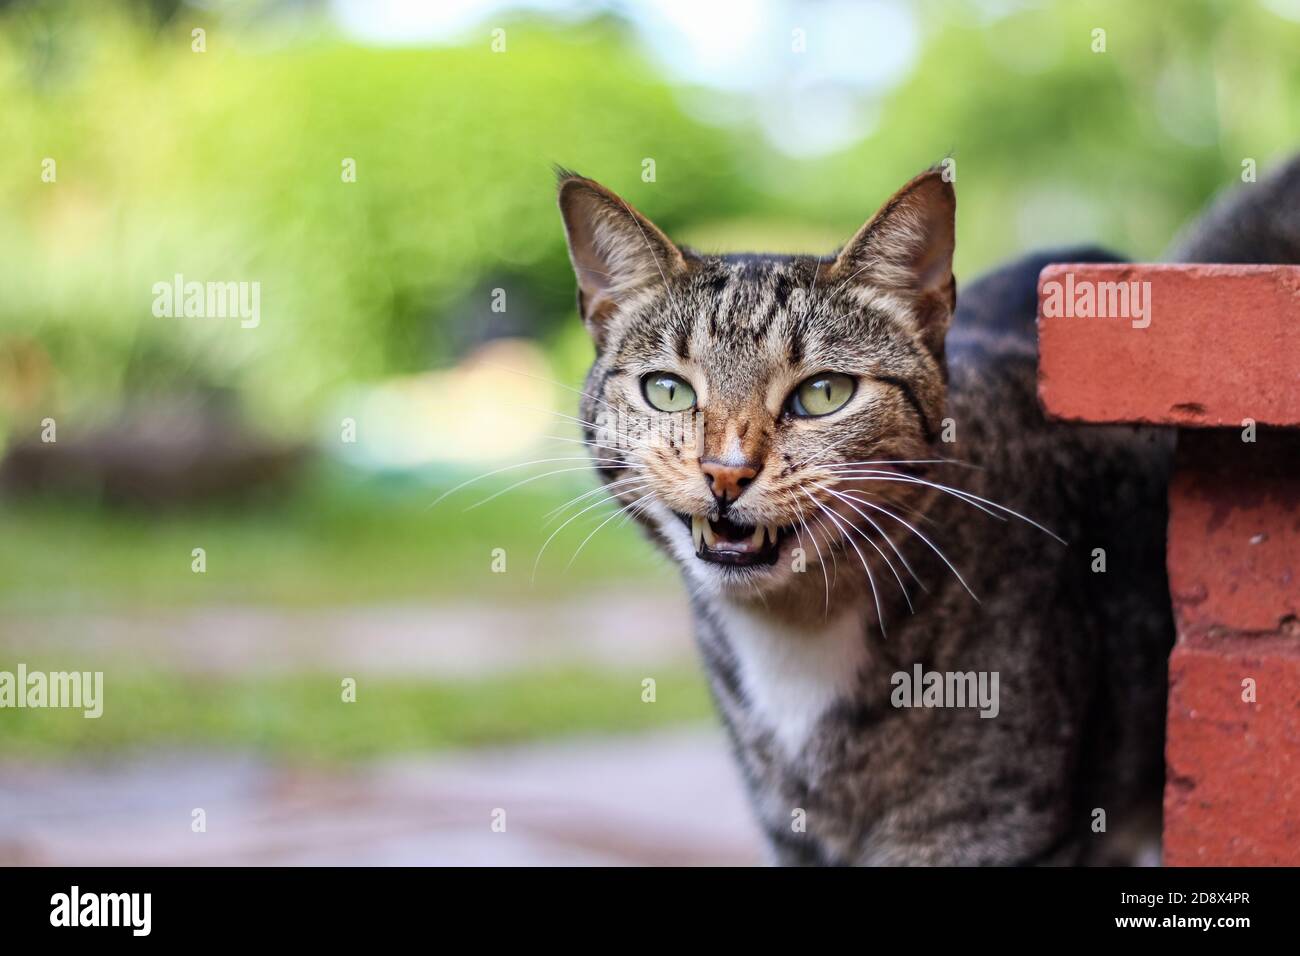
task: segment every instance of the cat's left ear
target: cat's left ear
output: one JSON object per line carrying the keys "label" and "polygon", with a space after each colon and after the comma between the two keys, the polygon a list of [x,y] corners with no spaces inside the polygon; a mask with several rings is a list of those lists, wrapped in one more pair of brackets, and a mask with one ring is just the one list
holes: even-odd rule
{"label": "cat's left ear", "polygon": [[905,302],[923,341],[935,355],[942,355],[944,338],[955,306],[956,286],[952,268],[955,239],[955,191],[942,172],[934,168],[918,176],[901,188],[841,251],[826,269],[825,281],[859,285],[888,294]]}
{"label": "cat's left ear", "polygon": [[578,282],[578,305],[582,318],[598,347],[602,345],[609,319],[620,307],[647,287],[663,287],[688,268],[683,252],[656,226],[611,190],[589,179],[561,170],[558,191],[558,202],[564,222],[570,255]]}

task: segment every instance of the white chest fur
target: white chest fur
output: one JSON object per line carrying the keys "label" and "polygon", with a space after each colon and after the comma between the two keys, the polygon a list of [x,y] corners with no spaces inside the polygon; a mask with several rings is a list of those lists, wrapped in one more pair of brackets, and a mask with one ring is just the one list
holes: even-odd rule
{"label": "white chest fur", "polygon": [[792,757],[801,751],[818,721],[834,703],[852,694],[864,667],[868,664],[868,650],[860,614],[854,610],[826,620],[815,618],[801,626],[785,625],[757,611],[723,601],[718,609],[720,621],[738,662],[742,687],[758,718],[769,727],[779,745]]}

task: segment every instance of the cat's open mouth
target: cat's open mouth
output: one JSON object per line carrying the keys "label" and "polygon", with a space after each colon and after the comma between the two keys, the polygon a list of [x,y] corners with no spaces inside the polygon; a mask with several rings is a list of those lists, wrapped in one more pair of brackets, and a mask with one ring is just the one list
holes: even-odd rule
{"label": "cat's open mouth", "polygon": [[678,514],[679,519],[691,530],[697,557],[711,563],[734,566],[772,565],[777,560],[781,540],[790,529],[771,525],[749,525],[734,522],[727,518],[710,519],[706,517]]}

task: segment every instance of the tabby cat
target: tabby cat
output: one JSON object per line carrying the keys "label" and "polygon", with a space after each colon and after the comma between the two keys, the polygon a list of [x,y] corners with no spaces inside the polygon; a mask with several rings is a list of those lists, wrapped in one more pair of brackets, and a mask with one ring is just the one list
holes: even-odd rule
{"label": "tabby cat", "polygon": [[[1167,656],[1174,636],[1164,566],[1165,492],[1172,440],[1165,431],[1048,422],[1036,401],[1036,282],[1046,263],[1114,260],[1098,249],[1062,250],[1025,259],[972,284],[958,304],[952,268],[956,203],[953,186],[937,168],[906,183],[836,255],[704,255],[680,246],[613,192],[576,174],[561,170],[558,197],[578,286],[578,307],[597,349],[580,405],[588,444],[605,486],[682,570],[710,683],[774,862],[793,864],[1016,864],[1128,862],[1143,838],[1158,838]],[[1192,238],[1185,256],[1251,257],[1240,245]],[[1215,235],[1224,235],[1235,214],[1220,208]],[[1300,177],[1293,166],[1284,182],[1292,200]]]}

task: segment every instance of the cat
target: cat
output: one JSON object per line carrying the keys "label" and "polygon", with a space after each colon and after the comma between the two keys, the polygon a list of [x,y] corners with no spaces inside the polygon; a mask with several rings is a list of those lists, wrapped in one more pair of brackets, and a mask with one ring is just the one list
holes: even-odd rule
{"label": "cat", "polygon": [[[573,172],[558,170],[558,200],[578,288],[578,310],[597,352],[579,402],[586,440],[605,487],[682,571],[709,684],[774,863],[813,865],[1011,865],[1133,862],[1139,848],[1158,847],[1168,655],[1175,637],[1165,570],[1166,487],[1174,439],[1168,430],[1059,424],[1044,417],[1036,398],[1036,293],[1038,272],[1049,262],[1120,261],[1104,249],[1063,249],[1024,258],[971,284],[958,300],[952,269],[956,207],[955,186],[935,167],[904,184],[835,255],[706,255],[679,245],[612,191]],[[1293,257],[1296,231],[1287,224],[1268,240],[1269,204],[1258,195],[1222,205],[1179,251],[1182,258]],[[1268,188],[1294,202],[1300,171],[1294,164]],[[1250,223],[1245,237],[1227,244],[1234,223]]]}

